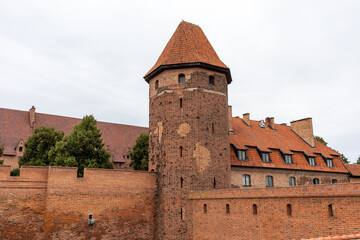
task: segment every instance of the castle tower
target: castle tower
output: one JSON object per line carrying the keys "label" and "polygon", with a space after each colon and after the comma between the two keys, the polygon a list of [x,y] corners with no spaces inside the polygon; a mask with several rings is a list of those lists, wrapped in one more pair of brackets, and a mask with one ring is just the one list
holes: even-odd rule
{"label": "castle tower", "polygon": [[149,145],[149,170],[158,172],[157,183],[158,205],[156,220],[157,227],[156,239],[191,239],[191,225],[187,214],[186,197],[193,190],[217,189],[230,187],[230,156],[227,85],[231,82],[230,70],[219,58],[199,26],[183,21],[179,25],[154,66],[144,77],[149,84],[150,107],[149,126],[150,130]]}

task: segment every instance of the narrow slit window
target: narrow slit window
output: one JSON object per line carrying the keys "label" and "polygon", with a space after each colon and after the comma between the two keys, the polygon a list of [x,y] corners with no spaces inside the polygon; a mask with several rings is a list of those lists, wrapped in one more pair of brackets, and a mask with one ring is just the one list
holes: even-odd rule
{"label": "narrow slit window", "polygon": [[216,178],[214,176],[213,183],[213,187],[216,188]]}
{"label": "narrow slit window", "polygon": [[214,134],[214,123],[212,123],[212,134]]}
{"label": "narrow slit window", "polygon": [[215,85],[215,80],[214,76],[210,75],[212,76],[209,76],[209,85]]}
{"label": "narrow slit window", "polygon": [[185,75],[183,74],[179,74],[178,78],[178,82],[181,83],[185,83]]}
{"label": "narrow slit window", "polygon": [[256,215],[257,215],[257,205],[255,204],[253,204],[253,214]]}
{"label": "narrow slit window", "polygon": [[179,150],[180,152],[180,157],[183,157],[183,147],[181,145],[179,149],[181,150]]}
{"label": "narrow slit window", "polygon": [[334,215],[334,211],[333,206],[334,205],[330,204],[328,206],[329,217],[333,217]]}
{"label": "narrow slit window", "polygon": [[184,99],[180,98],[180,108],[184,107],[183,106],[183,100]]}
{"label": "narrow slit window", "polygon": [[203,208],[204,213],[207,213],[207,204],[205,204],[204,203]]}
{"label": "narrow slit window", "polygon": [[229,204],[226,204],[226,213],[229,214],[230,214],[230,208]]}
{"label": "narrow slit window", "polygon": [[180,209],[181,220],[183,220],[183,208]]}
{"label": "narrow slit window", "polygon": [[180,179],[181,190],[183,187],[183,183],[184,181],[182,177]]}
{"label": "narrow slit window", "polygon": [[292,208],[291,204],[287,204],[287,214],[288,216],[292,216]]}
{"label": "narrow slit window", "polygon": [[155,82],[155,89],[158,89],[159,83],[159,81],[157,79]]}

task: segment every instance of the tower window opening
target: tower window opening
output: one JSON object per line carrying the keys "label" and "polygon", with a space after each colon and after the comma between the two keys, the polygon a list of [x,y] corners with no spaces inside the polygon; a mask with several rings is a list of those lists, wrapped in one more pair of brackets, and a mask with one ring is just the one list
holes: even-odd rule
{"label": "tower window opening", "polygon": [[157,79],[155,82],[155,89],[158,89],[159,83],[159,81]]}
{"label": "tower window opening", "polygon": [[23,147],[20,146],[19,148],[19,152],[22,152],[23,151]]}
{"label": "tower window opening", "polygon": [[334,205],[330,204],[328,206],[329,217],[333,217],[334,215],[334,211],[333,206]]}
{"label": "tower window opening", "polygon": [[292,208],[291,204],[287,204],[287,214],[288,216],[292,216]]}
{"label": "tower window opening", "polygon": [[180,98],[180,108],[184,107],[183,106],[183,100],[184,99]]}
{"label": "tower window opening", "polygon": [[214,76],[210,75],[212,76],[209,76],[209,85],[215,85],[215,80]]}
{"label": "tower window opening", "polygon": [[180,157],[183,157],[183,148],[184,147],[180,146]]}
{"label": "tower window opening", "polygon": [[230,208],[229,204],[226,204],[226,214],[230,214]]}
{"label": "tower window opening", "polygon": [[181,188],[183,188],[183,183],[184,181],[182,177],[180,178]]}
{"label": "tower window opening", "polygon": [[178,83],[185,83],[185,75],[183,74],[179,74],[178,79]]}
{"label": "tower window opening", "polygon": [[212,123],[212,134],[214,134],[214,129],[215,131],[214,127],[214,123]]}
{"label": "tower window opening", "polygon": [[181,220],[183,220],[183,208],[180,209]]}
{"label": "tower window opening", "polygon": [[214,176],[213,183],[213,187],[216,188],[216,178]]}
{"label": "tower window opening", "polygon": [[204,213],[207,213],[207,204],[205,204],[204,203],[203,208]]}
{"label": "tower window opening", "polygon": [[256,215],[257,215],[257,205],[255,204],[253,204],[253,214]]}

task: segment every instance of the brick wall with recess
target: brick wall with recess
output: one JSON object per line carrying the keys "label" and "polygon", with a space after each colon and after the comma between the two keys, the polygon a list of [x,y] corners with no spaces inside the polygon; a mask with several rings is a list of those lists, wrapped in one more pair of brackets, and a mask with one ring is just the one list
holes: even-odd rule
{"label": "brick wall with recess", "polygon": [[[153,239],[154,229],[155,195],[155,184],[156,178],[154,173],[139,171],[92,169],[85,169],[84,178],[76,178],[77,168],[53,167],[22,167],[20,177],[10,177],[10,167],[0,167],[0,212],[2,212],[0,222],[0,239],[88,239],[93,238],[98,239],[102,238],[111,239]],[[92,226],[87,225],[88,213],[92,213],[97,222]]]}
{"label": "brick wall with recess", "polygon": [[[360,184],[341,184],[332,185],[304,187],[242,190],[226,190],[195,192],[189,196],[193,211],[192,221],[193,225],[193,234],[192,239],[202,240],[223,239],[242,239],[247,240],[270,239],[298,239],[318,237],[336,236],[348,234],[355,234],[359,233],[360,189]],[[354,239],[350,238],[335,238],[337,239]],[[204,209],[206,204],[206,212]]]}

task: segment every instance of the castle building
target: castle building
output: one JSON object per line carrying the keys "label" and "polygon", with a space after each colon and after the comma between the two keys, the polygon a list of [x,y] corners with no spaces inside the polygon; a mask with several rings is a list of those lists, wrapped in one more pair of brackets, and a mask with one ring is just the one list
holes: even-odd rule
{"label": "castle building", "polygon": [[[3,156],[0,157],[0,160],[4,160],[4,165],[10,165],[12,169],[18,168],[18,161],[25,151],[25,147],[24,145],[28,138],[32,135],[35,128],[40,126],[53,127],[57,130],[63,131],[65,134],[69,134],[75,126],[81,123],[81,119],[47,114],[37,113],[35,107],[32,107],[28,112],[24,111],[0,108],[0,145],[2,145],[4,149]],[[143,132],[148,132],[147,128],[135,126],[111,123],[109,123],[98,121],[97,126],[101,131],[103,140],[105,145],[105,149],[111,153],[110,161],[112,162],[115,168],[120,168],[129,169],[130,160],[129,156],[129,152],[134,144],[137,137]]]}
{"label": "castle building", "polygon": [[[61,167],[37,167],[23,166],[19,177],[9,177],[11,166],[0,165],[0,239],[143,239],[170,240],[174,239],[218,240],[239,239],[243,240],[276,239],[360,239],[360,182],[360,168],[356,165],[345,164],[341,161],[339,153],[315,140],[313,134],[312,118],[307,118],[291,122],[290,126],[283,124],[275,124],[274,117],[259,121],[251,120],[249,114],[244,114],[242,118],[232,116],[232,111],[228,104],[228,86],[232,81],[229,69],[219,58],[199,26],[183,21],[179,25],[157,61],[144,78],[149,85],[149,171],[85,169],[83,178],[76,177],[77,168]],[[24,121],[32,123],[31,113]],[[15,140],[6,146],[16,146]]]}

